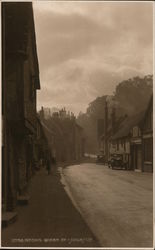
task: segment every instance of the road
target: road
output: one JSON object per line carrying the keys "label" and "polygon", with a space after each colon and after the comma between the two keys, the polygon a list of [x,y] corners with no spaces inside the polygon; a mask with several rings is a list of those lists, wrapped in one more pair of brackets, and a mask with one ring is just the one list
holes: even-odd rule
{"label": "road", "polygon": [[153,175],[150,173],[141,173],[132,171],[116,170],[109,169],[107,166],[92,164],[94,163],[85,163],[83,164],[70,166],[62,170],[63,171],[62,180],[65,183],[67,192],[79,210],[88,225],[103,247],[152,247],[153,243],[153,225],[152,227],[153,219]]}

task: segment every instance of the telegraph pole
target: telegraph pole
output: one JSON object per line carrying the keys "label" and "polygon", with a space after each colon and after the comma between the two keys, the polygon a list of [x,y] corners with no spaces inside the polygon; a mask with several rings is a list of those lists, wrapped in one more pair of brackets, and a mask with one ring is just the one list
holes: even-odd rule
{"label": "telegraph pole", "polygon": [[104,142],[104,150],[106,163],[108,160],[108,104],[106,99],[105,106],[105,117],[104,122],[105,120],[105,127],[104,125],[105,129],[104,135],[106,136],[104,136],[105,140],[104,139],[105,144]]}

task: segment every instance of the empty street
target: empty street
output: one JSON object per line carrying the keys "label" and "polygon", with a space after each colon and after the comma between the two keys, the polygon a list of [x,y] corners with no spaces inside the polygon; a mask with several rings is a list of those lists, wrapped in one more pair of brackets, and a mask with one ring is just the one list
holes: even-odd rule
{"label": "empty street", "polygon": [[152,192],[153,185],[152,174],[131,171],[115,170],[109,169],[107,166],[88,163],[70,166],[63,170],[62,179],[65,183],[67,191],[76,206],[79,210],[92,231],[99,241],[102,247],[151,247],[153,243],[152,242],[153,229],[152,222],[153,211]]}

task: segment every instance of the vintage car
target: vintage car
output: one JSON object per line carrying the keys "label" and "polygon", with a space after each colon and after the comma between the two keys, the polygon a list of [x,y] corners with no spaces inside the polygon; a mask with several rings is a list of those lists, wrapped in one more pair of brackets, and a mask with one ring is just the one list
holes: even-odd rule
{"label": "vintage car", "polygon": [[111,167],[113,169],[117,169],[115,168],[120,169],[126,169],[126,165],[123,161],[123,156],[120,154],[115,154],[111,155],[109,160],[108,161],[108,165],[109,169]]}
{"label": "vintage car", "polygon": [[103,154],[98,154],[97,156],[96,163],[106,164],[105,163],[105,155]]}

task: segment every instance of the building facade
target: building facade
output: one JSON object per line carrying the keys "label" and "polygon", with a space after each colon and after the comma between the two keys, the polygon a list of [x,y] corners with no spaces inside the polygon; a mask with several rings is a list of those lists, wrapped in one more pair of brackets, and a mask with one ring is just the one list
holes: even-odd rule
{"label": "building facade", "polygon": [[77,124],[75,116],[71,113],[69,112],[67,113],[65,109],[63,109],[58,112],[53,113],[50,117],[46,117],[44,114],[44,109],[42,108],[40,112],[39,111],[41,123],[43,127],[48,140],[50,149],[51,149],[52,155],[58,162],[65,162],[77,160],[81,159],[84,155],[85,149],[85,138],[83,130],[83,128]]}
{"label": "building facade", "polygon": [[2,2],[2,44],[3,48],[2,59],[2,108],[3,130],[2,155],[2,202],[4,211],[12,211],[15,207],[17,202],[18,196],[23,195],[26,191],[29,180],[34,171],[34,166],[36,159],[36,125],[36,98],[37,90],[40,89],[38,60],[37,57],[35,32],[32,3],[28,2],[21,3],[19,2]]}
{"label": "building facade", "polygon": [[142,171],[143,162],[142,157],[142,133],[141,126],[137,124],[137,125],[134,126],[131,130],[131,138],[130,142],[131,152],[131,168],[136,171]]}
{"label": "building facade", "polygon": [[110,154],[120,154],[123,156],[123,160],[126,164],[127,162],[128,169],[135,170],[133,171],[148,172],[153,172],[153,98],[151,97],[149,104],[146,110],[139,113],[134,116],[130,117],[123,121],[120,127],[117,131],[111,138],[109,142],[109,148]]}
{"label": "building facade", "polygon": [[142,131],[142,138],[143,156],[143,171],[152,172],[153,172],[153,95],[150,100],[149,104],[144,117]]}
{"label": "building facade", "polygon": [[126,136],[120,137],[118,136],[112,137],[110,141],[109,142],[109,150],[110,154],[108,155],[118,154],[122,155],[122,159],[123,161],[126,165],[127,169],[131,169],[131,159],[130,150],[131,152],[130,147],[130,139],[128,133]]}

